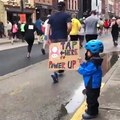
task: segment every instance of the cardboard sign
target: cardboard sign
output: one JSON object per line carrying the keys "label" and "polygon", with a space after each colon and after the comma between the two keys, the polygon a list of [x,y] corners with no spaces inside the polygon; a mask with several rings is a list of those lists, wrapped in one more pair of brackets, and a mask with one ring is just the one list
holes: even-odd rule
{"label": "cardboard sign", "polygon": [[79,47],[79,41],[73,41],[69,42],[63,42],[55,43],[51,43],[49,47],[49,59],[48,66],[50,70],[77,70],[80,65],[79,60],[80,56],[79,55],[80,52]]}

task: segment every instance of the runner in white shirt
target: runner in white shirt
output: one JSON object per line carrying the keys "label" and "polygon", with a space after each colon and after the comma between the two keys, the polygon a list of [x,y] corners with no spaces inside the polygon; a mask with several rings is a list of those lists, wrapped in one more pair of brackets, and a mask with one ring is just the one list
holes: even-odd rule
{"label": "runner in white shirt", "polygon": [[47,15],[47,19],[44,23],[44,29],[45,27],[44,36],[43,48],[41,50],[42,54],[45,55],[45,49],[47,41],[47,27],[50,15]]}

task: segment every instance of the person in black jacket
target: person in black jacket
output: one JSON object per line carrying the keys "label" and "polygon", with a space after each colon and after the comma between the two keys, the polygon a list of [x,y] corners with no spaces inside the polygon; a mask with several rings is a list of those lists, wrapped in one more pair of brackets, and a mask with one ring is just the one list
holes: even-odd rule
{"label": "person in black jacket", "polygon": [[113,40],[113,43],[115,47],[118,45],[118,40],[119,30],[119,26],[115,17],[112,18],[111,28],[111,32]]}
{"label": "person in black jacket", "polygon": [[32,48],[34,41],[34,37],[35,39],[34,33],[36,30],[35,24],[31,22],[33,21],[32,20],[31,17],[28,21],[28,22],[25,26],[25,39],[28,44],[28,49],[27,58],[30,58],[30,56]]}

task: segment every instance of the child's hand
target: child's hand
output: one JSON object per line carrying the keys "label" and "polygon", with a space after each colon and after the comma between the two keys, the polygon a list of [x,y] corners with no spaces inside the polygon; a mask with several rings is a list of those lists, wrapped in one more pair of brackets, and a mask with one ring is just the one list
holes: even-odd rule
{"label": "child's hand", "polygon": [[82,57],[78,58],[79,63],[82,64],[83,62],[82,58],[80,58]]}

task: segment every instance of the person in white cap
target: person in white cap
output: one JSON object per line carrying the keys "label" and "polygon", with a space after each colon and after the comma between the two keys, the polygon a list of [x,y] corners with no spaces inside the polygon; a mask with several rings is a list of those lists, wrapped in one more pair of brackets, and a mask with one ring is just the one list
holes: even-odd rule
{"label": "person in white cap", "polygon": [[118,45],[118,40],[119,30],[119,26],[117,22],[117,20],[114,16],[112,19],[111,28],[111,34],[113,39],[113,43],[115,47]]}

